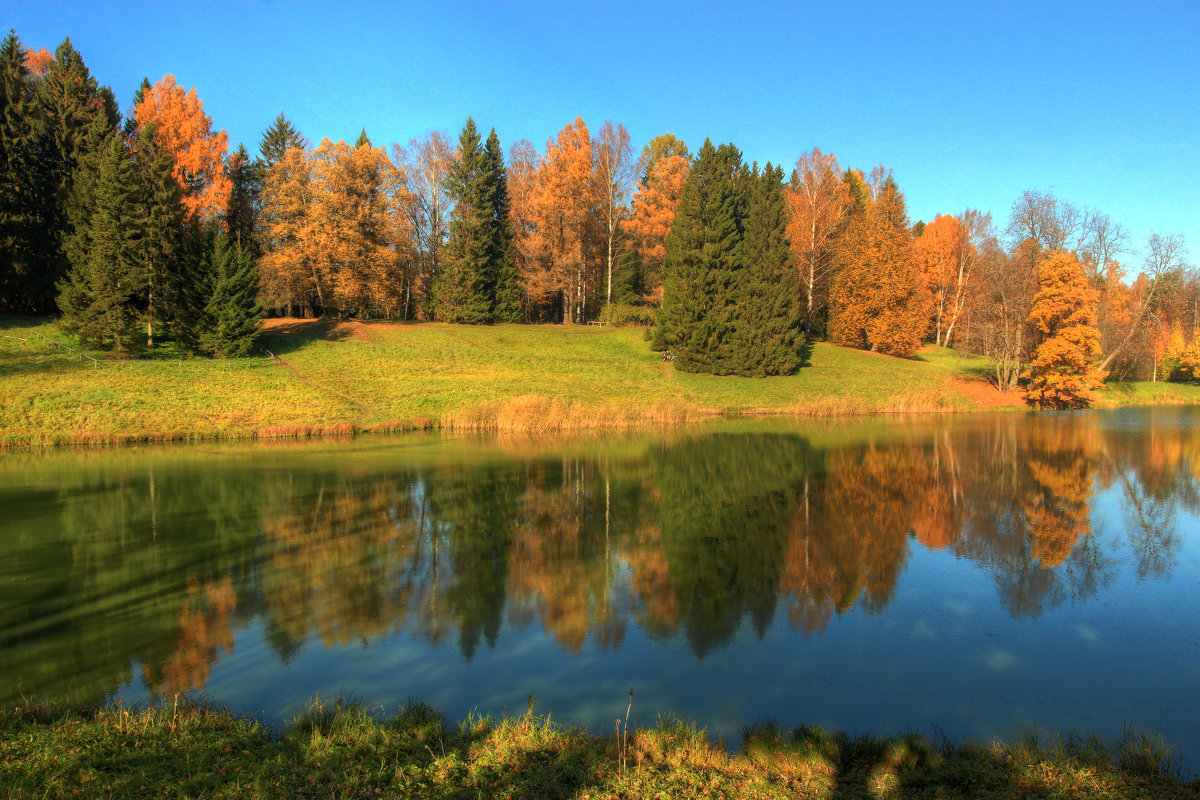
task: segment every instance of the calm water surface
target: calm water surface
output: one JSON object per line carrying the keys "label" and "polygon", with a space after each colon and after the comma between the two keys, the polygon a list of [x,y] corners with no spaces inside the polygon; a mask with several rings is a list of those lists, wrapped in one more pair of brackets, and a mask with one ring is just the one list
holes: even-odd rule
{"label": "calm water surface", "polygon": [[667,712],[690,718],[737,744],[742,726],[763,718],[880,733],[941,728],[952,736],[991,737],[1033,726],[1119,735],[1125,725],[1162,733],[1195,766],[1200,752],[1200,413],[1186,408],[1113,412],[790,424],[756,423],[612,438],[557,441],[424,436],[298,445],[237,445],[3,455],[0,465],[0,701],[66,696],[83,701],[193,692],[275,724],[314,696],[349,695],[390,712],[410,697],[431,703],[456,721],[470,712],[524,711],[530,693],[556,719],[607,732],[635,688],[634,720],[648,726]]}

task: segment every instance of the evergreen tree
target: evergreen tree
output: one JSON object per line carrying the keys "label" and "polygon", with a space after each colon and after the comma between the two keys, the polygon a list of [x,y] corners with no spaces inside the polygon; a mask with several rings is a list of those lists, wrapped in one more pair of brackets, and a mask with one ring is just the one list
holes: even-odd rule
{"label": "evergreen tree", "polygon": [[291,148],[308,149],[309,143],[286,117],[282,112],[262,135],[259,149],[260,155],[259,159],[264,171],[282,159],[285,153]]}
{"label": "evergreen tree", "polygon": [[100,162],[95,188],[95,204],[88,228],[85,258],[74,264],[60,288],[59,305],[63,313],[63,325],[89,346],[129,350],[134,347],[138,325],[143,318],[146,278],[138,248],[139,225],[133,214],[133,193],[137,191],[135,173],[122,137],[114,133]]}
{"label": "evergreen tree", "polygon": [[134,111],[143,101],[147,92],[151,90],[152,86],[147,77],[144,77],[133,97],[131,109],[126,116],[123,128],[123,133],[129,140],[137,137],[138,122]]}
{"label": "evergreen tree", "polygon": [[519,322],[522,314],[522,289],[513,249],[513,234],[511,226],[511,209],[507,183],[507,172],[499,140],[493,127],[484,146],[484,165],[491,210],[491,240],[488,255],[489,270],[491,274],[488,282],[493,287],[492,306],[492,319],[497,322]]}
{"label": "evergreen tree", "polygon": [[259,256],[258,243],[259,214],[263,182],[263,174],[259,164],[251,161],[244,145],[239,145],[238,149],[228,158],[226,172],[232,186],[230,196],[224,216],[226,229],[233,240],[249,250],[254,258]]}
{"label": "evergreen tree", "polygon": [[442,267],[433,287],[433,308],[436,317],[442,321],[478,324],[492,321],[492,292],[488,263],[494,243],[493,227],[493,212],[487,177],[488,168],[474,120],[469,117],[460,136],[458,153],[450,168],[447,183],[448,192],[454,203],[454,214],[449,227],[449,237],[442,254]]}
{"label": "evergreen tree", "polygon": [[220,357],[245,357],[254,353],[262,327],[262,308],[257,304],[258,284],[257,268],[250,249],[227,236],[219,234],[214,237],[211,257],[212,271],[212,294],[204,309],[208,328],[201,337],[202,348],[213,355]]}
{"label": "evergreen tree", "polygon": [[47,72],[37,86],[38,99],[45,116],[48,133],[46,163],[49,174],[50,219],[54,238],[48,257],[50,261],[45,279],[47,291],[53,292],[55,284],[65,276],[72,262],[81,260],[82,254],[71,255],[76,238],[85,238],[94,193],[93,189],[100,160],[111,136],[119,127],[120,115],[115,97],[109,87],[99,85],[68,38],[59,45]]}
{"label": "evergreen tree", "polygon": [[365,146],[370,147],[371,143],[369,138],[366,133],[364,128],[362,128],[360,134],[355,143],[355,147],[358,148]]}
{"label": "evergreen tree", "polygon": [[49,224],[47,202],[52,199],[44,154],[46,140],[44,120],[35,96],[35,84],[24,62],[24,57],[16,33],[11,30],[0,48],[0,304],[19,311],[47,311],[52,304],[54,279],[45,277],[49,269],[46,256],[50,249],[52,230]]}
{"label": "evergreen tree", "polygon": [[737,294],[746,206],[744,168],[740,152],[731,143],[716,148],[707,139],[698,153],[682,192],[674,224],[667,239],[664,267],[664,293],[653,347],[674,351],[677,366],[685,371],[730,374],[737,371],[733,339],[733,322],[739,302]]}
{"label": "evergreen tree", "polygon": [[186,229],[179,248],[175,265],[176,279],[175,290],[171,299],[172,337],[189,352],[201,351],[203,338],[214,327],[214,320],[209,316],[208,305],[215,291],[216,282],[213,255],[217,233],[212,225],[200,225]]}
{"label": "evergreen tree", "polygon": [[138,183],[135,191],[131,192],[130,215],[138,230],[137,250],[146,282],[146,317],[147,347],[153,347],[155,324],[164,322],[172,305],[172,296],[179,288],[182,278],[177,269],[178,255],[183,233],[184,210],[178,184],[174,176],[174,161],[156,141],[154,127],[151,123],[141,130],[136,144],[135,155]]}
{"label": "evergreen tree", "polygon": [[783,170],[768,163],[765,169],[752,175],[743,249],[744,267],[741,272],[740,287],[741,303],[736,327],[739,374],[758,377],[791,373],[799,366],[804,314],[799,277],[794,267],[787,232],[788,221],[783,192]]}

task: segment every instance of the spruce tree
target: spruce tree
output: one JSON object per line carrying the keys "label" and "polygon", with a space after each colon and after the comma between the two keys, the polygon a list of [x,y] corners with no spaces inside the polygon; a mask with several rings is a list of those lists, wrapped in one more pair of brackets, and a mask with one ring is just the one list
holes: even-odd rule
{"label": "spruce tree", "polygon": [[254,258],[249,248],[221,233],[214,237],[211,257],[212,271],[212,294],[205,308],[205,317],[209,327],[201,336],[201,345],[204,350],[218,357],[242,357],[254,354],[262,328],[262,308],[257,304],[258,276]]}
{"label": "spruce tree", "polygon": [[488,282],[492,289],[492,319],[496,322],[519,322],[522,317],[522,286],[514,255],[513,234],[511,224],[511,210],[507,184],[507,171],[498,137],[493,127],[485,144],[484,151],[485,176],[492,214],[491,223],[491,238],[488,255],[490,277]]}
{"label": "spruce tree", "polygon": [[360,134],[355,143],[355,148],[360,148],[364,146],[369,147],[371,146],[371,142],[366,133],[365,128],[362,128]]}
{"label": "spruce tree", "polygon": [[139,225],[133,214],[133,192],[137,191],[136,176],[122,137],[114,133],[100,162],[95,188],[95,206],[89,222],[85,257],[75,264],[60,287],[59,305],[63,313],[63,325],[89,346],[130,350],[135,346],[138,327],[143,318],[146,279],[138,249]]}
{"label": "spruce tree", "polygon": [[213,255],[217,233],[213,226],[201,225],[186,229],[179,249],[175,267],[177,279],[174,292],[171,299],[172,336],[187,352],[197,352],[203,350],[202,341],[213,327],[214,323],[208,312],[208,305],[215,291],[216,282]]}
{"label": "spruce tree", "polygon": [[178,184],[174,176],[174,162],[164,148],[156,143],[154,126],[150,124],[140,131],[135,150],[135,162],[138,185],[131,194],[130,215],[139,232],[137,247],[146,281],[146,321],[147,347],[154,347],[155,325],[165,321],[175,293],[179,291],[183,276],[177,274],[178,255],[183,233],[184,210]]}
{"label": "spruce tree", "polygon": [[730,374],[738,370],[734,355],[733,324],[739,299],[737,295],[745,210],[745,171],[740,152],[731,143],[715,148],[708,139],[700,149],[684,187],[674,224],[667,239],[664,269],[664,292],[654,344],[655,349],[669,349],[675,354],[677,366],[684,371]]}
{"label": "spruce tree", "polygon": [[788,221],[783,192],[783,170],[768,163],[762,172],[752,175],[743,249],[744,266],[739,280],[741,301],[736,327],[738,344],[739,374],[756,377],[787,374],[799,367],[804,314],[799,277],[794,267],[786,230]]}
{"label": "spruce tree", "polygon": [[262,164],[264,171],[282,159],[288,150],[293,148],[308,149],[309,143],[281,112],[270,127],[264,132],[260,142],[259,151],[259,159]]}
{"label": "spruce tree", "polygon": [[68,38],[59,45],[48,71],[37,86],[38,99],[46,120],[48,141],[45,157],[49,175],[50,221],[54,232],[46,278],[48,291],[64,277],[70,267],[75,239],[85,237],[93,196],[93,188],[100,159],[105,151],[110,137],[119,127],[120,115],[115,97],[109,87],[99,85]]}
{"label": "spruce tree", "polygon": [[449,237],[442,254],[441,272],[435,278],[433,290],[433,308],[435,317],[443,321],[477,324],[490,322],[492,318],[492,290],[488,265],[490,251],[494,244],[491,199],[489,195],[485,157],[474,121],[469,117],[460,136],[458,153],[449,170],[447,189],[454,204],[454,213],[449,228]]}
{"label": "spruce tree", "polygon": [[22,312],[49,310],[53,296],[53,278],[46,279],[52,230],[47,223],[47,201],[53,198],[44,155],[46,140],[44,120],[35,95],[35,85],[28,70],[15,32],[10,31],[0,48],[0,304]]}
{"label": "spruce tree", "polygon": [[238,149],[228,158],[226,172],[232,186],[225,213],[225,224],[231,238],[249,250],[256,259],[259,254],[257,234],[263,179],[262,171],[259,164],[251,161],[244,145],[239,145]]}

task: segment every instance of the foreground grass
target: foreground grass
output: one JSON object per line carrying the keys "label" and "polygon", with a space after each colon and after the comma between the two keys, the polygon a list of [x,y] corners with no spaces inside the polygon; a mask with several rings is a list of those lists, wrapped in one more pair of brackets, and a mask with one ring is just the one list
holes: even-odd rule
{"label": "foreground grass", "polygon": [[[229,361],[170,357],[170,351],[137,360],[115,361],[110,354],[67,352],[45,341],[71,342],[52,320],[0,316],[0,446],[323,435],[438,427],[526,432],[631,428],[660,423],[673,424],[720,415],[817,415],[1022,408],[1021,397],[997,392],[988,382],[988,361],[930,347],[909,361],[818,343],[795,375],[765,379],[692,375],[679,372],[649,349],[641,330],[574,326],[473,326],[273,320],[262,343],[275,356]],[[1113,389],[1104,402],[1109,405],[1200,401],[1200,389],[1159,384],[1152,389]]]}
{"label": "foreground grass", "polygon": [[768,722],[747,730],[737,754],[710,742],[702,729],[678,720],[664,720],[651,729],[634,728],[627,738],[593,736],[530,713],[518,718],[470,718],[452,727],[430,707],[412,702],[385,720],[356,705],[314,702],[277,736],[256,722],[199,704],[171,700],[161,706],[130,711],[116,708],[80,710],[34,703],[0,711],[0,798],[89,797],[327,798],[800,798],[1197,798],[1200,788],[1159,742],[1132,734],[1116,745],[1067,737],[1045,744],[1032,735],[1015,744],[956,744],[909,735],[887,738],[853,737],[806,727],[788,731]]}

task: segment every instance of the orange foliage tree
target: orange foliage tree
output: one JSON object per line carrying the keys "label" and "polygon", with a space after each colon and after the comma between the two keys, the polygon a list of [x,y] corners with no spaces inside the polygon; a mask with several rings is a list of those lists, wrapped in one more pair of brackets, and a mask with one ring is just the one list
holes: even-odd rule
{"label": "orange foliage tree", "polygon": [[817,299],[828,291],[827,282],[835,263],[837,239],[849,207],[848,189],[841,179],[837,160],[833,153],[825,154],[817,147],[797,160],[790,182],[783,190],[788,214],[788,234],[806,299],[805,334],[811,336],[815,327],[814,320],[818,312]]}
{"label": "orange foliage tree", "polygon": [[229,144],[225,130],[213,131],[211,118],[204,113],[203,105],[194,87],[186,92],[177,84],[173,75],[168,74],[144,93],[133,111],[139,130],[153,124],[157,143],[166,150],[174,162],[174,175],[180,186],[184,207],[190,220],[216,219],[226,208],[233,185],[223,169]]}
{"label": "orange foliage tree", "polygon": [[926,226],[921,236],[913,244],[913,255],[932,297],[935,337],[936,345],[949,344],[949,332],[956,315],[956,299],[961,297],[969,274],[964,271],[965,262],[964,251],[974,249],[967,237],[965,228],[957,218],[951,215],[940,214]]}
{"label": "orange foliage tree", "polygon": [[318,278],[311,226],[313,218],[309,211],[312,200],[310,185],[312,174],[309,152],[295,146],[267,170],[262,197],[262,219],[263,255],[259,263],[262,294],[267,304],[287,311],[289,317],[306,306],[324,306],[326,289]]}
{"label": "orange foliage tree", "polygon": [[541,280],[547,272],[541,268],[542,252],[542,241],[535,219],[534,199],[537,192],[537,183],[540,159],[535,147],[527,139],[519,139],[510,148],[507,169],[510,221],[513,234],[514,256],[522,282],[523,294],[526,299],[525,319],[529,320],[533,316],[531,306],[544,301],[550,290]]}
{"label": "orange foliage tree", "polygon": [[540,283],[545,289],[561,294],[564,324],[583,321],[590,293],[591,244],[595,234],[598,199],[593,176],[593,156],[592,143],[586,124],[578,116],[574,122],[564,127],[555,139],[549,140],[539,170],[532,205],[532,219],[540,235],[544,259],[541,267],[546,273]]}
{"label": "orange foliage tree", "polygon": [[930,300],[912,259],[911,240],[903,197],[890,175],[881,186],[878,199],[868,205],[865,214],[856,214],[845,236],[840,268],[831,293],[831,339],[837,344],[903,357],[912,357],[920,346],[929,324]]}
{"label": "orange foliage tree", "polygon": [[1029,317],[1029,322],[1041,336],[1030,367],[1023,376],[1030,380],[1026,393],[1029,404],[1044,408],[1086,408],[1095,399],[1094,390],[1100,386],[1105,374],[1092,362],[1100,353],[1096,319],[1097,291],[1091,287],[1081,262],[1072,253],[1054,252],[1037,266],[1038,288]]}
{"label": "orange foliage tree", "polygon": [[666,253],[666,239],[673,224],[684,184],[689,174],[690,161],[681,155],[669,155],[657,160],[644,181],[639,183],[633,199],[631,217],[622,223],[626,231],[631,235],[640,260],[641,272],[640,281],[645,299],[655,305],[662,301],[662,271]]}

